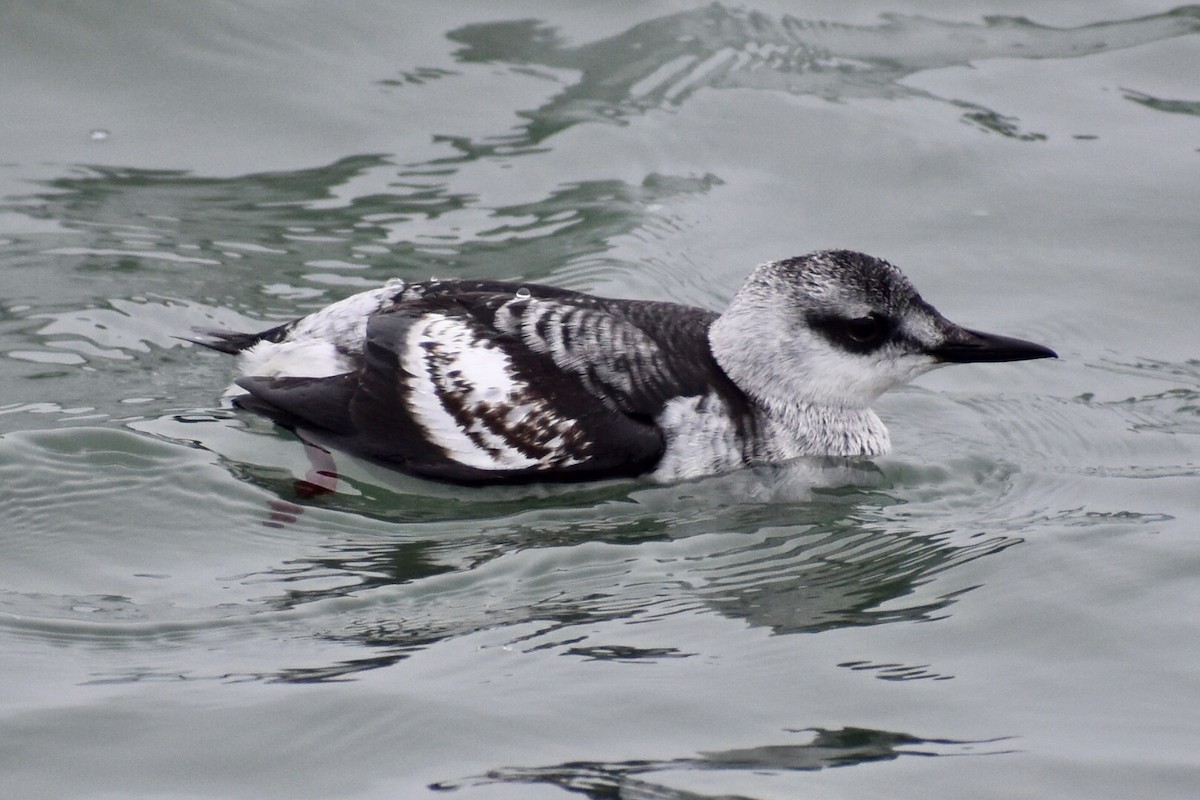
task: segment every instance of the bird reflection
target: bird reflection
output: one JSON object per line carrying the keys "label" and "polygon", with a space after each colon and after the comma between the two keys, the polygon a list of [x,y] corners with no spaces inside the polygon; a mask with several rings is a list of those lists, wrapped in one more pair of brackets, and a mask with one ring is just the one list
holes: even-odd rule
{"label": "bird reflection", "polygon": [[[839,487],[812,492],[805,503],[726,503],[717,487],[725,483],[731,495],[748,476],[734,474],[692,484],[660,487],[628,481],[590,491],[584,497],[560,496],[540,500],[484,503],[492,515],[482,524],[451,515],[396,530],[403,541],[331,541],[319,555],[296,559],[258,576],[286,590],[265,602],[277,610],[317,609],[328,598],[359,598],[350,618],[324,625],[326,639],[356,646],[353,659],[263,677],[289,681],[322,681],[388,665],[439,641],[489,630],[513,630],[510,646],[522,651],[548,651],[587,660],[644,661],[691,657],[696,654],[669,642],[626,644],[607,622],[649,622],[681,614],[713,612],[782,635],[939,618],[967,590],[959,588],[938,595],[921,589],[941,573],[1013,545],[1020,539],[1002,535],[956,538],[952,532],[928,533],[897,523],[888,510],[894,501],[880,488]],[[893,680],[949,678],[923,665],[847,663],[843,666]],[[404,503],[403,497],[381,502],[382,487],[362,487],[354,502],[371,502],[385,519],[389,502]],[[329,506],[344,496],[337,494],[300,502]],[[469,572],[471,581],[444,579]],[[287,479],[276,474],[279,489]]]}

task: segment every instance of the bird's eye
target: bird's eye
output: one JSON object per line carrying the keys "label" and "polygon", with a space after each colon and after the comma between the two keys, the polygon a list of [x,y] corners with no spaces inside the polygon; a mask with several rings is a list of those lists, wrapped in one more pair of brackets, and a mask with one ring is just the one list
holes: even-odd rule
{"label": "bird's eye", "polygon": [[832,344],[850,352],[866,354],[872,352],[885,344],[892,336],[897,326],[889,316],[876,312],[861,317],[849,318],[832,314],[816,314],[808,316],[806,320],[811,328],[822,335]]}
{"label": "bird's eye", "polygon": [[866,344],[879,338],[883,330],[883,326],[877,318],[870,316],[847,320],[844,323],[847,336],[855,342]]}

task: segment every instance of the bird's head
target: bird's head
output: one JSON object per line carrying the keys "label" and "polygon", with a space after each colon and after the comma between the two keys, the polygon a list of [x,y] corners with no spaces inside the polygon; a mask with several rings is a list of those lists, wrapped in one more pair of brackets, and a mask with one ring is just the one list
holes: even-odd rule
{"label": "bird's head", "polygon": [[768,406],[807,405],[864,409],[883,392],[939,366],[951,363],[1016,361],[1057,356],[1052,350],[1028,341],[971,330],[952,323],[921,298],[909,280],[891,263],[854,251],[825,251],[763,264],[754,271],[710,330],[710,342],[717,362],[743,391]]}

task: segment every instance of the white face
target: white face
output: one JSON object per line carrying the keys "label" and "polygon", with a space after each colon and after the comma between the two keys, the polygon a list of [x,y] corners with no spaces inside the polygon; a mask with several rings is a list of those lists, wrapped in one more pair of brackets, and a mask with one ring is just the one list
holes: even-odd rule
{"label": "white face", "polygon": [[788,394],[799,401],[820,405],[841,406],[851,408],[865,408],[883,393],[941,365],[931,356],[889,344],[869,353],[849,352],[814,335],[804,344],[781,354],[777,371],[780,388],[786,387]]}
{"label": "white face", "polygon": [[753,342],[723,367],[743,389],[757,398],[773,405],[807,404],[853,408],[865,408],[885,391],[941,365],[936,359],[920,350],[917,343],[932,337],[924,320],[902,321],[897,339],[865,352],[849,350],[814,328],[803,318],[793,319],[782,334],[770,315],[761,311],[738,322],[744,341]]}

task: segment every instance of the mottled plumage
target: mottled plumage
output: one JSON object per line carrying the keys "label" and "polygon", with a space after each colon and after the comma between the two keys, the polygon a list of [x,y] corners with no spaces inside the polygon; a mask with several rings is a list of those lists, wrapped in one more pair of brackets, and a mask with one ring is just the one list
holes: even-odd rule
{"label": "mottled plumage", "polygon": [[858,252],[830,251],[761,265],[722,314],[672,303],[609,299],[547,286],[485,281],[392,282],[258,334],[212,332],[203,345],[241,355],[243,376],[235,403],[287,426],[317,432],[329,444],[414,475],[462,483],[576,480],[648,474],[659,480],[674,480],[808,455],[873,456],[888,450],[887,430],[868,406],[882,391],[945,362],[1002,361],[1054,356],[1050,350],[1031,343],[969,331],[947,321],[922,299],[896,267]]}

